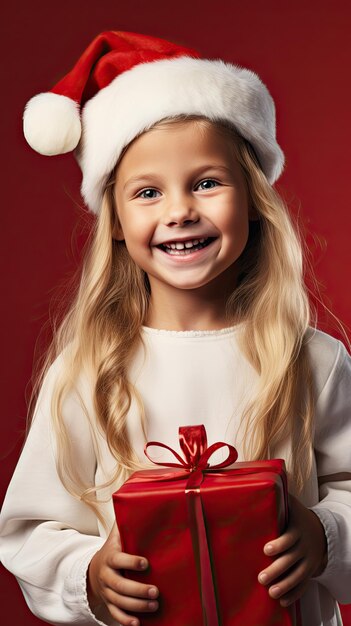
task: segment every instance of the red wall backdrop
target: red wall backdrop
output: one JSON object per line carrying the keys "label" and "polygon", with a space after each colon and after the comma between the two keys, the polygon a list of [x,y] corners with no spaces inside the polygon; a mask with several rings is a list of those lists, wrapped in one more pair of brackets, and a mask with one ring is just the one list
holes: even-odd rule
{"label": "red wall backdrop", "polygon": [[[77,221],[76,203],[81,202],[79,193],[80,173],[71,154],[53,158],[43,157],[33,152],[23,140],[21,118],[24,105],[32,95],[48,89],[68,71],[86,46],[99,31],[110,29],[140,32],[170,39],[198,49],[211,58],[219,57],[257,71],[272,93],[277,107],[277,137],[286,157],[286,170],[276,185],[306,226],[316,274],[326,303],[345,324],[351,325],[349,286],[349,236],[351,224],[349,195],[351,130],[350,119],[351,85],[350,81],[351,51],[350,45],[351,5],[348,1],[298,0],[233,1],[223,2],[177,0],[177,4],[155,1],[63,0],[56,4],[41,0],[8,4],[2,11],[1,28],[2,101],[1,124],[2,225],[1,232],[3,304],[1,310],[2,351],[1,434],[1,492],[3,496],[15,466],[23,439],[26,412],[25,389],[30,377],[35,343],[41,328],[48,318],[49,305],[59,285],[77,265],[87,232]],[[29,626],[42,623],[30,614],[14,578],[2,567],[0,591],[3,622]],[[345,625],[351,626],[351,605],[341,607]],[[323,322],[323,328],[338,337],[340,332],[328,320]]]}

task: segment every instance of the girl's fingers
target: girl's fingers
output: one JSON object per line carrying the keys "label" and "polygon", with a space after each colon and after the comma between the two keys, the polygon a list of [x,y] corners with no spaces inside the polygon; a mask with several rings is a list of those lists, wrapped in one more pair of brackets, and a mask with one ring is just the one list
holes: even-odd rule
{"label": "girl's fingers", "polygon": [[107,602],[106,605],[113,619],[115,620],[123,626],[140,626],[140,620],[135,616],[128,615],[121,610],[113,604]]}
{"label": "girl's fingers", "polygon": [[[147,569],[148,565],[147,559],[140,556],[133,555],[120,551],[113,552],[109,554],[108,564],[111,568],[116,569],[123,569],[136,570],[143,571]],[[143,564],[147,566],[143,568]]]}
{"label": "girl's fingers", "polygon": [[151,598],[147,599],[141,599],[130,596],[120,594],[111,589],[106,588],[105,593],[105,597],[108,602],[121,609],[133,612],[152,612],[158,609],[158,603],[157,599],[153,601]]}
{"label": "girl's fingers", "polygon": [[297,600],[302,597],[302,596],[305,592],[308,585],[308,582],[305,580],[294,588],[293,590],[288,593],[285,594],[279,598],[279,602],[281,606],[286,607],[288,606]]}
{"label": "girl's fingers", "polygon": [[153,600],[157,599],[159,592],[158,588],[153,585],[141,583],[127,578],[114,571],[110,571],[109,575],[106,578],[105,584],[107,588],[111,589],[111,591],[121,596],[136,598],[140,598],[144,600]]}
{"label": "girl's fingers", "polygon": [[[299,541],[301,537],[301,533],[296,526],[292,526],[283,534],[276,539],[271,541],[264,546],[264,553],[270,556],[274,556],[282,552],[284,552],[294,545]],[[268,548],[271,547],[271,549]]]}
{"label": "girl's fingers", "polygon": [[298,541],[293,547],[288,550],[283,554],[275,559],[273,563],[267,568],[259,573],[258,578],[259,582],[265,585],[269,584],[277,578],[282,575],[292,566],[304,556],[304,551],[303,553],[302,547]]}
{"label": "girl's fingers", "polygon": [[287,576],[269,588],[269,594],[272,598],[276,599],[284,597],[290,592],[295,593],[297,592],[297,587],[301,584],[305,584],[308,577],[308,567],[306,559],[301,559],[298,563]]}
{"label": "girl's fingers", "polygon": [[[126,614],[124,610],[132,612],[155,612],[158,608],[158,600],[147,599],[149,586],[140,584],[118,576],[114,586],[131,595],[126,595],[116,592],[113,588],[106,587],[104,591],[105,603],[108,608],[110,613],[114,619],[124,626],[140,626],[140,622],[136,616]],[[141,596],[145,596],[145,599],[139,599],[133,596],[133,590]],[[158,593],[157,587],[151,587],[157,592],[152,597],[157,597]]]}

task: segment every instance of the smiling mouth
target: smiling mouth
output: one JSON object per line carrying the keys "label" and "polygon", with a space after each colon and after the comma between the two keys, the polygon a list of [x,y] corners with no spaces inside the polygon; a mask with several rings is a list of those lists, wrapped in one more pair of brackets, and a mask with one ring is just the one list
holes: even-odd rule
{"label": "smiling mouth", "polygon": [[173,247],[172,249],[171,245],[166,246],[162,244],[155,246],[166,253],[170,255],[179,256],[185,256],[190,254],[196,251],[206,247],[212,243],[217,237],[208,237],[204,242],[195,244],[190,247],[186,247],[182,244],[184,247],[180,248]]}

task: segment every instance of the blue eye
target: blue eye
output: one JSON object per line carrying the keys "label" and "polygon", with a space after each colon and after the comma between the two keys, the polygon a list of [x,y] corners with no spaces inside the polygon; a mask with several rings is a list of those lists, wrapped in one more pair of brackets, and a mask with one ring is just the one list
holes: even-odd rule
{"label": "blue eye", "polygon": [[[155,199],[155,195],[154,197],[149,196],[142,196],[148,192],[152,192],[159,193],[158,191],[152,188],[147,188],[138,193],[136,197],[140,197],[144,199]],[[197,187],[204,184],[209,182],[214,183],[216,185],[220,184],[218,182],[212,179],[204,179],[204,180],[199,183],[198,183]],[[204,189],[211,189],[214,187],[208,187]]]}
{"label": "blue eye", "polygon": [[[205,179],[199,183],[198,182],[198,186],[199,186],[207,182],[211,182],[216,184],[217,186],[218,184],[218,182],[212,179]],[[208,189],[214,188],[212,187],[208,188],[207,186],[207,190]]]}
{"label": "blue eye", "polygon": [[[143,197],[142,194],[143,194],[150,191],[152,192],[156,192],[156,190],[151,188],[146,188],[148,189],[145,189],[138,194],[137,197]],[[155,199],[149,196],[143,198],[146,199]]]}

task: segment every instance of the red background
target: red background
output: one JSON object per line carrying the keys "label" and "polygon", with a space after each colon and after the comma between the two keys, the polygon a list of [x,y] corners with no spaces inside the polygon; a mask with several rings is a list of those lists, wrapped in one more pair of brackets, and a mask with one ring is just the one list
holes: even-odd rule
{"label": "red background", "polygon": [[[39,332],[49,315],[49,305],[61,284],[76,266],[88,231],[78,219],[80,172],[71,154],[53,158],[39,156],[27,146],[23,137],[21,118],[24,105],[30,97],[53,86],[71,67],[94,36],[104,30],[126,30],[162,37],[197,49],[210,58],[222,58],[257,71],[275,99],[277,110],[277,138],[286,156],[286,169],[276,186],[304,223],[322,296],[334,313],[350,327],[351,319],[348,272],[350,219],[349,197],[351,128],[350,124],[351,6],[348,1],[298,0],[292,2],[280,0],[215,2],[179,0],[176,6],[165,2],[128,0],[125,4],[114,0],[61,0],[56,4],[41,0],[26,2],[7,3],[2,11],[1,28],[2,101],[1,126],[2,221],[1,232],[3,303],[1,311],[1,343],[3,350],[1,440],[1,492],[3,496],[15,466],[23,439],[26,412],[25,391],[31,372],[34,348]],[[31,616],[14,577],[1,567],[0,593],[3,621],[27,626],[43,623]],[[351,626],[351,605],[341,607],[345,626]],[[330,319],[323,322],[323,329],[339,337],[338,329]]]}

